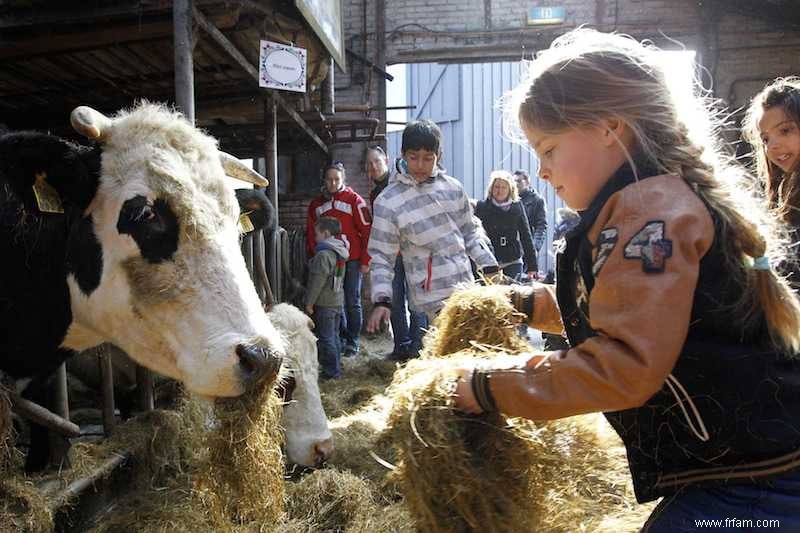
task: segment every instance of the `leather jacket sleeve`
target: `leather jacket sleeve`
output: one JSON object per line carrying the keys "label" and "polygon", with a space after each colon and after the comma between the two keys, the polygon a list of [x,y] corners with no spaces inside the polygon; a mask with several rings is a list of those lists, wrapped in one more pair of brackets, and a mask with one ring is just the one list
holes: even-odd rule
{"label": "leather jacket sleeve", "polygon": [[[538,419],[554,419],[588,412],[620,410],[640,406],[659,390],[674,366],[686,339],[701,259],[710,248],[714,237],[713,221],[705,206],[680,177],[658,176],[632,184],[609,198],[587,236],[594,245],[593,258],[597,267],[597,243],[601,230],[616,228],[618,235],[616,244],[595,276],[595,284],[588,301],[591,328],[598,334],[569,350],[537,354],[512,367],[496,366],[489,370],[489,387],[498,410],[507,415]],[[653,223],[664,223],[663,239],[671,241],[671,250],[663,264],[663,271],[645,271],[645,261],[632,245],[640,242],[644,229]],[[536,286],[532,326],[537,327],[553,320],[554,295],[546,286]]]}

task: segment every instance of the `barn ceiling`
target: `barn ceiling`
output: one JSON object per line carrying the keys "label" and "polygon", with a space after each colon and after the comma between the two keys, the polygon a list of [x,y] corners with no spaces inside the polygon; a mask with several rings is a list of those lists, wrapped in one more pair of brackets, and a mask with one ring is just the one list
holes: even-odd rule
{"label": "barn ceiling", "polygon": [[[104,112],[111,113],[140,99],[173,103],[174,97],[172,2],[163,0],[112,1],[104,0],[47,2],[35,0],[13,0],[0,3],[0,123],[11,129],[37,129],[69,136],[68,114],[77,105],[90,105]],[[195,28],[194,73],[197,124],[219,137],[225,149],[243,156],[263,154],[264,128],[263,92],[241,66],[202,30]],[[234,44],[253,66],[258,64],[258,43],[261,38],[282,38],[295,41],[299,33],[305,36],[309,48],[322,46],[293,10],[293,3],[281,1],[240,1],[194,0],[195,7]],[[285,100],[302,115],[319,135],[329,137],[329,127],[309,97],[282,94]],[[308,145],[311,140],[287,114],[279,111],[279,140],[284,147]]]}

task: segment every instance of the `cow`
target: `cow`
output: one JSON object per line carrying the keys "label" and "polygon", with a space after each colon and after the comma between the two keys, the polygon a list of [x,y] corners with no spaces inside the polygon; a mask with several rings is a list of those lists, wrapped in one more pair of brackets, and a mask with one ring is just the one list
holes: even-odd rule
{"label": "cow", "polygon": [[286,373],[279,389],[283,395],[284,402],[283,425],[285,433],[287,462],[305,466],[319,466],[333,453],[333,442],[331,433],[321,400],[318,382],[318,366],[316,338],[312,332],[313,323],[309,317],[297,308],[287,303],[282,303],[273,307],[268,313],[269,319],[284,336],[287,344],[282,373]]}
{"label": "cow", "polygon": [[[41,402],[46,378],[73,353],[108,341],[120,347],[136,362],[163,375],[182,381],[188,390],[210,397],[239,396],[265,378],[277,374],[286,344],[263,310],[238,247],[238,207],[235,193],[225,182],[225,174],[250,176],[252,181],[259,181],[245,165],[219,151],[215,140],[189,124],[180,114],[160,105],[144,102],[111,118],[83,105],[70,114],[73,128],[95,144],[80,146],[47,134],[28,132],[5,133],[0,138],[0,255],[3,259],[0,299],[0,369],[27,397]],[[33,437],[44,429],[32,425],[31,445],[25,465],[28,472],[43,469],[48,459],[47,439]]]}

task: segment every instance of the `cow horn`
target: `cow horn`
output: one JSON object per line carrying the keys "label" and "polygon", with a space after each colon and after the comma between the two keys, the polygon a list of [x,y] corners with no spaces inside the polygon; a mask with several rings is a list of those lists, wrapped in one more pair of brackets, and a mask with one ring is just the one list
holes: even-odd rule
{"label": "cow horn", "polygon": [[226,174],[230,177],[253,184],[260,187],[268,187],[269,181],[260,174],[245,164],[237,158],[227,153],[219,151],[219,154],[221,162]]}
{"label": "cow horn", "polygon": [[87,106],[79,106],[72,111],[70,118],[71,123],[74,129],[79,133],[92,140],[103,141],[108,133],[111,123],[111,119],[99,112]]}

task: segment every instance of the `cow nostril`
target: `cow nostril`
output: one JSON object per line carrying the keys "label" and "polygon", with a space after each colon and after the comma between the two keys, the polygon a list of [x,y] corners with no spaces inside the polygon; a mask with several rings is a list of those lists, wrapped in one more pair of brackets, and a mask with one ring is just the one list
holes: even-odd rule
{"label": "cow nostril", "polygon": [[331,438],[319,442],[314,445],[314,454],[316,459],[317,465],[320,465],[326,461],[332,454],[334,449],[333,442]]}
{"label": "cow nostril", "polygon": [[277,374],[281,366],[282,358],[274,352],[257,345],[238,344],[236,348],[236,352],[244,377],[244,381],[251,386],[261,382],[265,378],[274,378]]}

